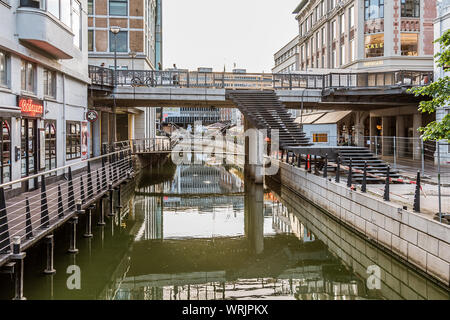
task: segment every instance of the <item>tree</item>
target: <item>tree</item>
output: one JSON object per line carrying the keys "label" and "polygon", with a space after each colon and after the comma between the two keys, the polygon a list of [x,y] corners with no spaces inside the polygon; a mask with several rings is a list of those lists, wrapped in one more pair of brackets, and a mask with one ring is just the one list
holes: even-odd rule
{"label": "tree", "polygon": [[[431,100],[420,102],[419,110],[424,113],[434,113],[438,108],[447,106],[450,102],[450,76],[445,76],[426,86],[409,89],[409,92],[413,93],[417,96],[426,96],[432,98]],[[418,130],[423,133],[424,140],[450,140],[450,114],[446,114],[442,120],[432,122],[425,127]],[[439,43],[441,48],[440,52],[435,55],[436,62],[439,67],[450,68],[450,30],[448,30],[434,43]]]}

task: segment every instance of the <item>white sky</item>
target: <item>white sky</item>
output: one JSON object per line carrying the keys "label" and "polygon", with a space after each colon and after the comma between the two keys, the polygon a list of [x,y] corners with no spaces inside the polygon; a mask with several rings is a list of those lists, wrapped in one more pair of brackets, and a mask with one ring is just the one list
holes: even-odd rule
{"label": "white sky", "polygon": [[211,67],[216,71],[222,71],[226,64],[226,71],[231,71],[235,62],[237,68],[245,68],[249,72],[270,72],[274,64],[273,54],[295,37],[298,33],[298,25],[292,13],[301,0],[163,0],[163,60],[164,68],[171,68],[175,62],[178,68],[195,70],[199,67]]}

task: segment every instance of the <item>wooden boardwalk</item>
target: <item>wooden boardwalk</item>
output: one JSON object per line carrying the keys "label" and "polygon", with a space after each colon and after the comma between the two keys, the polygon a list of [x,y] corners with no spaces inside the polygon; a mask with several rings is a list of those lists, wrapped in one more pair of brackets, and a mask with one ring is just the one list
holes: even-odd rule
{"label": "wooden boardwalk", "polygon": [[[20,194],[20,195],[4,201],[4,190],[0,187],[0,266],[10,262],[12,254],[12,242],[15,237],[20,237],[21,243],[21,252],[35,244],[44,237],[50,234],[74,217],[78,215],[77,209],[85,210],[104,196],[110,193],[110,191],[128,180],[133,169],[131,152],[125,153],[109,158],[109,161],[90,163],[76,174],[71,175],[71,167],[68,168],[69,172],[65,171],[68,179],[60,179],[52,184],[46,185],[42,183],[42,177],[40,177],[40,188],[36,190]],[[64,173],[59,170],[59,174]]]}

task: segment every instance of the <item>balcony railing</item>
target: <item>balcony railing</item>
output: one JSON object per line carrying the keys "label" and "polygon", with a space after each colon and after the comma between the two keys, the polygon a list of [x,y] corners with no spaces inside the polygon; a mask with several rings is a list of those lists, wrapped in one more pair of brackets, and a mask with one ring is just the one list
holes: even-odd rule
{"label": "balcony railing", "polygon": [[[117,87],[167,87],[190,88],[229,89],[271,89],[282,90],[305,89],[350,88],[362,88],[411,87],[427,85],[433,81],[433,71],[396,71],[356,73],[302,74],[268,74],[248,73],[240,74],[236,73],[173,71],[131,70],[118,70],[116,74]],[[89,75],[94,85],[114,87],[114,70],[95,66],[89,66]]]}

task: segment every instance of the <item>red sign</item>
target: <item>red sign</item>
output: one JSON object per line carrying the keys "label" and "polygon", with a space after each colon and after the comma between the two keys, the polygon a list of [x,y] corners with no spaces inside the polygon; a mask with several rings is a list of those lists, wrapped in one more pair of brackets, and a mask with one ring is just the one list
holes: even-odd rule
{"label": "red sign", "polygon": [[33,117],[38,116],[42,116],[43,114],[43,102],[44,101],[31,98],[23,97],[18,97],[18,105],[21,110],[22,114]]}

